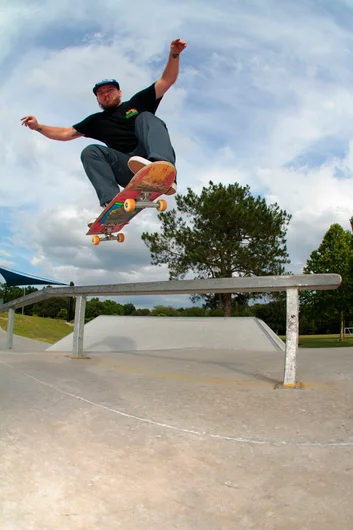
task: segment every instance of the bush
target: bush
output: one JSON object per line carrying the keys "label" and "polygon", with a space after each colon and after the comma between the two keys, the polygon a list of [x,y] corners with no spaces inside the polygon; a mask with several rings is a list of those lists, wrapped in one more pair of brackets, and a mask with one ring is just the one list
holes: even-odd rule
{"label": "bush", "polygon": [[66,320],[67,320],[68,314],[68,313],[67,309],[62,308],[57,314],[56,317],[57,319]]}
{"label": "bush", "polygon": [[135,309],[137,310],[133,311],[132,316],[149,316],[150,314],[150,310],[146,308],[142,308],[140,309]]}

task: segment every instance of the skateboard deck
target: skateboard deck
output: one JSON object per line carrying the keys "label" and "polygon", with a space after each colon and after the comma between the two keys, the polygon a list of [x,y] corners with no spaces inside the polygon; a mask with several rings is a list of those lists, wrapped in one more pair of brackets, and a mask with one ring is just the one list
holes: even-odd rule
{"label": "skateboard deck", "polygon": [[158,161],[146,166],[137,172],[126,187],[116,195],[95,221],[90,227],[87,234],[92,236],[92,243],[97,246],[101,241],[115,240],[119,242],[123,242],[125,238],[124,234],[113,235],[118,233],[139,213],[146,208],[154,208],[160,211],[164,211],[167,206],[166,201],[160,200],[155,203],[156,199],[166,192],[170,188],[174,181],[176,176],[176,171],[174,166],[168,162]]}

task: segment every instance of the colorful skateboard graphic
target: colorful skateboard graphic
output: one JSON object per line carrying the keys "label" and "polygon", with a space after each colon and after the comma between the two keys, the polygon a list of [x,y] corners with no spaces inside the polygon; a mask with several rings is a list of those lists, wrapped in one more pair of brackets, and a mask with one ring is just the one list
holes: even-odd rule
{"label": "colorful skateboard graphic", "polygon": [[125,239],[124,234],[119,233],[127,223],[145,208],[154,208],[160,211],[166,211],[167,205],[165,200],[155,200],[161,195],[167,192],[175,180],[176,175],[176,171],[173,165],[167,162],[159,161],[146,166],[136,173],[132,179],[123,191],[119,192],[90,227],[86,235],[92,235],[92,244],[97,245],[103,241],[108,241],[115,240],[122,243]]}

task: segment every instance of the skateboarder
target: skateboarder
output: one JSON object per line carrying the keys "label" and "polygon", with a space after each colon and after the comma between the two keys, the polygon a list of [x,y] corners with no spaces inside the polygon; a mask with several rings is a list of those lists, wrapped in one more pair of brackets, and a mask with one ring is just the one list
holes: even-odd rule
{"label": "skateboarder", "polygon": [[[180,53],[188,46],[185,41],[177,39],[171,42],[168,61],[161,78],[147,88],[135,94],[130,100],[123,102],[119,83],[114,79],[106,79],[97,83],[92,89],[102,110],[89,116],[82,121],[68,128],[52,127],[40,124],[34,116],[25,116],[22,120],[22,124],[53,140],[66,141],[84,136],[98,140],[107,145],[93,144],[88,146],[81,152],[81,160],[86,173],[96,191],[100,204],[104,208],[120,190],[119,186],[125,187],[137,171],[146,165],[156,161],[167,161],[175,165],[175,155],[165,123],[154,115],[163,96],[178,78]],[[166,194],[171,195],[176,192],[176,181]]]}

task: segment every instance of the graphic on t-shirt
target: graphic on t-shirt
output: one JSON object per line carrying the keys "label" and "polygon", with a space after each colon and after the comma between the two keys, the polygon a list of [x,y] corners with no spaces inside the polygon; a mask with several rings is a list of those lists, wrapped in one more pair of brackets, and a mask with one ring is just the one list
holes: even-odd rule
{"label": "graphic on t-shirt", "polygon": [[138,110],[134,109],[129,109],[131,110],[126,111],[126,117],[127,119],[132,117],[133,116],[138,114]]}

